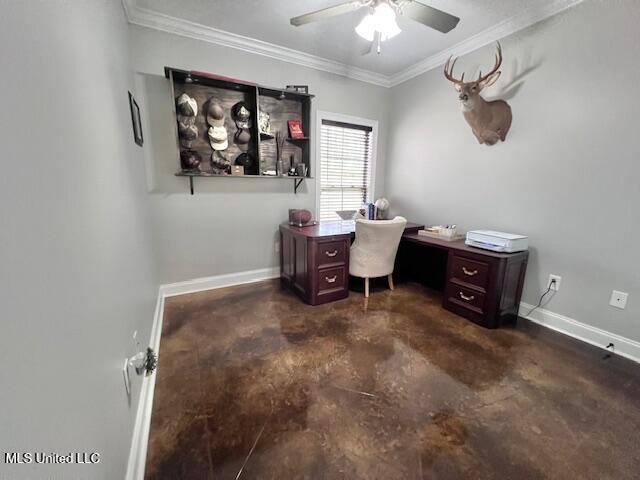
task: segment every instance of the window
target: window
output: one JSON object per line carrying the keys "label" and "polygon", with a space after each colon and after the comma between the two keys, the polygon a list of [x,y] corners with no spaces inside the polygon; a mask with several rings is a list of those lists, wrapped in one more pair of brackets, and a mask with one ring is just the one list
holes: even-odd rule
{"label": "window", "polygon": [[[341,210],[355,210],[361,208],[363,204],[371,200],[371,182],[375,144],[375,122],[365,121],[354,123],[327,118],[320,116],[320,161],[319,220],[339,220],[340,218],[335,212]],[[363,125],[359,123],[367,123],[370,125]]]}

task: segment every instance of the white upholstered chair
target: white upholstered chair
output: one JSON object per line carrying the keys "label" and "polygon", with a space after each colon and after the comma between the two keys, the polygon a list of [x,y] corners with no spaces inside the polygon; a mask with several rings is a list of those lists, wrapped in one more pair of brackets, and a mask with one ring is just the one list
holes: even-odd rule
{"label": "white upholstered chair", "polygon": [[365,279],[365,297],[369,297],[369,278],[373,278],[387,276],[390,289],[394,289],[392,275],[398,246],[407,222],[405,218],[398,216],[391,220],[371,220],[357,219],[355,223],[355,240],[350,249],[349,271],[351,275]]}

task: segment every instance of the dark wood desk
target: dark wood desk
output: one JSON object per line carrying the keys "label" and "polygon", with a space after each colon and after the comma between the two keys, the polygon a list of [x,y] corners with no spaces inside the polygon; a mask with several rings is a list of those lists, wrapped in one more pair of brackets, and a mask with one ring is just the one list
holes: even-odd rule
{"label": "dark wood desk", "polygon": [[[415,223],[408,223],[399,248],[394,275],[398,279],[421,281],[426,275],[435,281],[435,288],[443,289],[443,307],[488,328],[495,328],[502,324],[516,319],[526,271],[528,252],[508,254],[489,251],[467,246],[463,240],[450,242],[420,235],[416,232],[425,226]],[[353,222],[323,222],[313,227],[295,227],[284,224],[280,225],[281,247],[281,282],[302,297],[304,301],[312,305],[322,304],[345,298],[349,295],[349,250],[355,228]],[[423,259],[424,254],[430,258]]]}
{"label": "dark wood desk", "polygon": [[[331,222],[321,222],[317,225],[308,227],[297,227],[286,224],[280,224],[281,250],[281,282],[302,297],[304,301],[312,305],[322,304],[349,297],[349,254],[351,241],[355,234],[355,222],[329,221]],[[404,233],[416,233],[425,226],[408,222]]]}
{"label": "dark wood desk", "polygon": [[[463,240],[450,242],[420,235],[414,232],[403,235],[397,259],[396,267],[399,275],[409,280],[420,280],[416,274],[419,269],[426,270],[428,274],[439,276],[443,292],[443,307],[488,328],[496,328],[502,324],[516,321],[523,287],[529,252],[504,253],[494,252],[466,245]],[[444,258],[442,268],[438,268],[438,261],[433,262],[434,267],[430,268],[417,258],[416,252],[426,249],[439,250]]]}

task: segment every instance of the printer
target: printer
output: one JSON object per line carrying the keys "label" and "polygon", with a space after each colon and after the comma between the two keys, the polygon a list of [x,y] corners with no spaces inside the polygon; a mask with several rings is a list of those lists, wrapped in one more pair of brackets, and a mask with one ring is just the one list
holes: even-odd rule
{"label": "printer", "polygon": [[480,248],[498,252],[511,253],[528,250],[528,237],[526,236],[507,233],[488,230],[474,230],[467,232],[465,242],[467,245]]}

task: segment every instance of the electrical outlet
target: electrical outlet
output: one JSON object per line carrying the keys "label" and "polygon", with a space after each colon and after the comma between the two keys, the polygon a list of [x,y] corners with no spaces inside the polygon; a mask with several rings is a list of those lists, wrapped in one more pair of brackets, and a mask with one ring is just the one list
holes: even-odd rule
{"label": "electrical outlet", "polygon": [[614,290],[613,289],[609,304],[614,307],[621,309],[625,309],[628,297],[628,293]]}
{"label": "electrical outlet", "polygon": [[[548,279],[547,288],[549,288],[549,286],[552,291],[559,291],[561,283],[562,277],[557,275],[551,274]],[[552,284],[552,282],[554,279],[556,283]]]}

